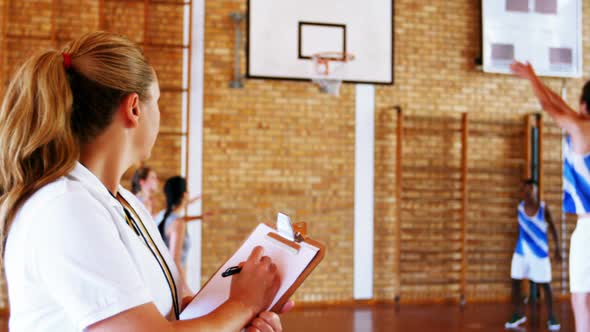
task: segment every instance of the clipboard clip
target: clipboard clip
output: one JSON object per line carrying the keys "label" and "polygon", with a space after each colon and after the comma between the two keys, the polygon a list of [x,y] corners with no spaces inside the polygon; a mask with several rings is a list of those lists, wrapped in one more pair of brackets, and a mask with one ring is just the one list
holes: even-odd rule
{"label": "clipboard clip", "polygon": [[290,250],[294,250],[295,254],[299,251],[300,247],[300,243],[305,242],[307,235],[307,224],[304,222],[299,222],[292,224],[290,218],[286,215],[282,213],[278,213],[277,220],[277,228],[276,226],[277,233],[269,232],[267,235],[279,244],[284,246]]}
{"label": "clipboard clip", "polygon": [[286,239],[293,242],[299,243],[304,241],[307,236],[307,226],[305,222],[300,222],[292,224],[290,218],[285,214],[279,212],[277,216],[277,224],[276,228],[281,236]]}
{"label": "clipboard clip", "polygon": [[307,226],[306,222],[298,222],[294,224],[293,223],[294,238],[297,243],[303,242],[307,236]]}

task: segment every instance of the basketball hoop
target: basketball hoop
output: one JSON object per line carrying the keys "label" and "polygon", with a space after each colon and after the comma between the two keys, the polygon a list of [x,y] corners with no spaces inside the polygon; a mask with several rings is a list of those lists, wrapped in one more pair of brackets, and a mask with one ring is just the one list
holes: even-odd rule
{"label": "basketball hoop", "polygon": [[335,96],[339,96],[340,87],[343,79],[344,79],[348,62],[354,60],[354,55],[350,53],[336,52],[323,52],[312,55],[312,60],[313,67],[312,76],[312,82],[319,86],[321,91]]}

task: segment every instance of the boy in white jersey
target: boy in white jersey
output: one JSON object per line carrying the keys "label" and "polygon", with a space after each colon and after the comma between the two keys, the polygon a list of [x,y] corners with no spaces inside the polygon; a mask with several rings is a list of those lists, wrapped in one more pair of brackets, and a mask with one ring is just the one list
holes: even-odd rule
{"label": "boy in white jersey", "polygon": [[550,283],[552,278],[547,231],[549,228],[555,241],[555,257],[560,261],[559,242],[555,226],[548,208],[544,202],[538,200],[537,187],[535,180],[530,179],[523,182],[522,190],[523,198],[518,207],[519,236],[513,256],[511,268],[512,288],[512,299],[514,307],[514,313],[511,319],[505,324],[505,328],[515,328],[526,321],[521,302],[521,280],[526,279],[542,286],[547,304],[548,320],[548,328],[552,331],[560,330],[560,325],[553,312],[551,287]]}

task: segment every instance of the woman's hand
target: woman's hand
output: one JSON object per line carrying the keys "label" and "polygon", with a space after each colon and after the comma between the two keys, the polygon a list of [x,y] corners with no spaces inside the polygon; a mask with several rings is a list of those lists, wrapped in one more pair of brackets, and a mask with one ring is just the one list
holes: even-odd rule
{"label": "woman's hand", "polygon": [[191,216],[187,216],[180,218],[185,222],[189,222],[197,220],[206,221],[210,219],[216,214],[215,211],[208,211],[200,215]]}
{"label": "woman's hand", "polygon": [[282,332],[282,325],[279,316],[275,313],[268,311],[266,311],[261,313],[253,320],[246,330],[246,332]]}
{"label": "woman's hand", "polygon": [[229,301],[234,301],[240,303],[250,310],[252,318],[257,316],[261,311],[265,310],[270,306],[280,286],[280,279],[276,266],[268,256],[263,256],[265,250],[258,245],[252,252],[248,260],[241,265],[242,269],[240,273],[232,276]]}
{"label": "woman's hand", "polygon": [[202,220],[205,221],[205,220],[210,218],[216,215],[216,212],[214,211],[207,211],[202,214]]}
{"label": "woman's hand", "polygon": [[200,194],[198,195],[197,195],[189,199],[188,204],[191,204],[196,202],[200,200],[201,200],[202,196]]}
{"label": "woman's hand", "polygon": [[515,76],[526,79],[530,80],[536,77],[535,71],[530,63],[523,63],[516,61],[512,63],[510,67]]}
{"label": "woman's hand", "polygon": [[[282,331],[282,326],[279,315],[272,312],[266,311],[257,316],[248,327],[245,332],[278,332]],[[285,313],[291,310],[294,306],[294,301],[288,301],[284,306],[281,311],[281,313]]]}

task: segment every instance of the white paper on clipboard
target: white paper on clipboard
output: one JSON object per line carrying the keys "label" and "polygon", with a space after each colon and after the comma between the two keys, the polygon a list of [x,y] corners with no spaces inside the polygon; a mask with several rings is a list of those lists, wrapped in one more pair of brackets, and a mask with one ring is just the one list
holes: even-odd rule
{"label": "white paper on clipboard", "polygon": [[281,285],[277,294],[268,309],[272,308],[295,282],[305,269],[318,253],[319,249],[304,242],[298,244],[302,247],[297,252],[292,248],[277,241],[266,235],[270,232],[277,233],[274,229],[264,224],[260,224],[250,236],[226,263],[215,273],[211,279],[182,312],[180,315],[181,320],[191,319],[201,317],[210,313],[226,301],[229,297],[231,277],[225,278],[221,277],[221,273],[230,267],[239,265],[242,262],[246,261],[255,247],[261,245],[264,249],[264,255],[270,257],[277,268],[281,281]]}

